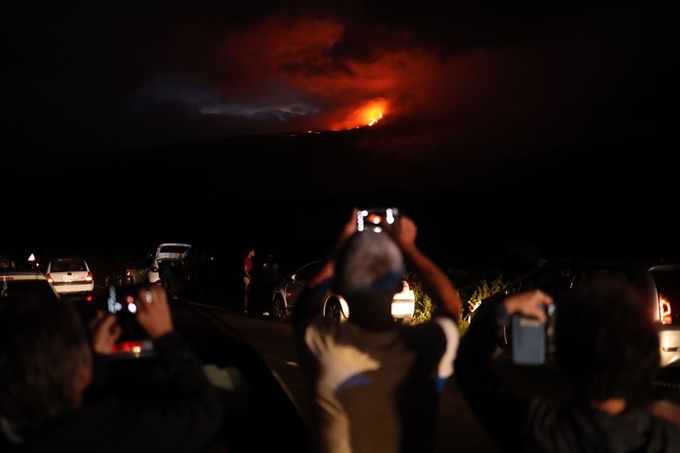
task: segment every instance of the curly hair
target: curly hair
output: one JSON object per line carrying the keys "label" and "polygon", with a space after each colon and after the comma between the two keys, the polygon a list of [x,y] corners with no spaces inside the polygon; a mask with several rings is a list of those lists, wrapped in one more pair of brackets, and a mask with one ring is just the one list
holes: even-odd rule
{"label": "curly hair", "polygon": [[615,278],[603,276],[574,291],[559,302],[556,317],[555,336],[557,364],[572,384],[572,395],[576,401],[584,404],[603,401],[612,398],[625,398],[629,407],[639,407],[647,403],[652,394],[652,383],[660,365],[659,338],[651,317],[651,309],[644,296],[630,285]]}
{"label": "curly hair", "polygon": [[28,298],[3,308],[0,317],[0,414],[18,426],[29,428],[37,427],[46,421],[77,409],[76,396],[80,386],[79,372],[83,366],[91,366],[91,352],[83,321],[70,301],[33,298]]}

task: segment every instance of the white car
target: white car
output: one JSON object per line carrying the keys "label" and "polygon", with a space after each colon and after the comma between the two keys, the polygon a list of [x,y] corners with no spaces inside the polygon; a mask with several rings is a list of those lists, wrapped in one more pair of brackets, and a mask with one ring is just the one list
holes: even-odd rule
{"label": "white car", "polygon": [[162,243],[157,248],[155,258],[160,275],[160,280],[169,292],[172,298],[178,298],[178,294],[184,287],[185,282],[188,277],[185,266],[185,261],[193,245],[185,243]]}
{"label": "white car", "polygon": [[160,281],[160,275],[158,262],[155,256],[151,254],[147,254],[145,257],[137,261],[131,262],[128,267],[128,274],[132,283],[136,284],[144,282],[152,283],[156,283]]}
{"label": "white car", "polygon": [[[292,311],[303,288],[312,277],[317,274],[324,261],[314,261],[300,268],[275,287],[272,297],[270,316],[279,321],[286,319]],[[415,296],[412,285],[404,274],[402,291],[394,296],[392,304],[392,315],[395,320],[404,324],[409,324],[415,312]],[[323,315],[333,322],[345,322],[350,316],[348,304],[341,295],[332,294],[328,296],[323,305]]]}
{"label": "white car", "polygon": [[0,268],[0,306],[7,302],[16,298],[20,299],[29,296],[35,296],[43,298],[58,298],[60,297],[43,273],[36,269]]}
{"label": "white car", "polygon": [[86,261],[80,258],[60,258],[50,260],[47,266],[45,275],[48,281],[58,294],[91,294],[94,289],[94,280],[93,275]]}

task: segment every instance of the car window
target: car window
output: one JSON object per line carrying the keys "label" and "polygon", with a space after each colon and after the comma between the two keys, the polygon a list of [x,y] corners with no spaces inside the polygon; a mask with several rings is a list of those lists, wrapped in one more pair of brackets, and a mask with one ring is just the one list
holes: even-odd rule
{"label": "car window", "polygon": [[573,268],[569,267],[558,267],[539,271],[523,280],[520,285],[519,290],[523,292],[539,289],[553,296],[556,296],[563,293],[571,288],[574,274]]}
{"label": "car window", "polygon": [[320,270],[324,263],[320,261],[318,262],[311,263],[299,269],[296,273],[296,280],[301,281],[305,281],[310,279],[317,274]]}
{"label": "car window", "polygon": [[680,324],[680,269],[674,268],[660,268],[658,269],[652,269],[650,272],[655,283],[659,300],[659,312],[660,319],[663,324]]}
{"label": "car window", "polygon": [[51,262],[51,272],[64,272],[83,271],[87,270],[85,263],[81,260],[56,260]]}
{"label": "car window", "polygon": [[183,246],[178,246],[173,245],[169,246],[164,246],[160,248],[160,253],[181,253],[179,254],[185,253],[188,249],[189,251],[189,247]]}

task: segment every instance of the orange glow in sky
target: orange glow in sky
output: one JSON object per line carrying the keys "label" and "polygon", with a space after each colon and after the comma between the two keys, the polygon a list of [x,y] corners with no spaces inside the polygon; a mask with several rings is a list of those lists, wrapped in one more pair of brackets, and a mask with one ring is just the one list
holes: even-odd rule
{"label": "orange glow in sky", "polygon": [[354,110],[353,110],[341,120],[333,123],[332,130],[346,130],[361,127],[374,125],[385,116],[388,106],[388,104],[386,100],[382,98],[376,98]]}

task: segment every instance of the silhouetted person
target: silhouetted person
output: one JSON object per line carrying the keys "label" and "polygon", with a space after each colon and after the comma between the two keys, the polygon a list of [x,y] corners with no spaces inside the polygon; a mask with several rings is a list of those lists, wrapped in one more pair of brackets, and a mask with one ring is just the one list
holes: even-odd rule
{"label": "silhouetted person", "polygon": [[252,292],[254,280],[254,274],[253,276],[254,269],[253,258],[255,255],[255,251],[253,247],[248,247],[246,255],[243,262],[243,273],[244,275],[243,280],[245,285],[244,306],[244,313],[248,314],[248,306],[250,297]]}
{"label": "silhouetted person", "polygon": [[[312,451],[364,453],[431,452],[435,449],[437,403],[444,383],[453,374],[453,363],[459,338],[458,321],[461,303],[456,291],[446,276],[415,244],[417,232],[415,224],[408,217],[401,217],[393,231],[378,233],[371,230],[356,232],[356,209],[341,233],[336,249],[318,275],[312,279],[296,305],[293,318],[301,368],[308,381],[313,410],[312,431],[316,436]],[[392,299],[403,287],[404,257],[419,275],[428,292],[439,308],[432,320],[419,325],[403,326],[394,321],[391,311]],[[323,304],[330,291],[343,296],[349,306],[349,321],[339,324],[328,321],[321,313]]]}
{"label": "silhouetted person", "polygon": [[491,358],[502,330],[512,316],[518,314],[544,321],[546,317],[544,307],[553,302],[550,296],[538,290],[510,296],[499,294],[495,299],[495,306],[482,312],[474,319],[461,343],[456,361],[456,375],[462,391],[470,406],[502,451],[515,452],[625,452],[647,453],[680,451],[680,431],[675,424],[655,416],[649,409],[652,392],[652,382],[660,365],[659,340],[645,299],[620,280],[607,278],[594,281],[558,301],[555,322],[555,355],[557,367],[568,381],[571,391],[567,402],[563,404],[548,401],[538,396],[531,398],[511,392],[491,369]]}
{"label": "silhouetted person", "polygon": [[255,308],[258,313],[264,315],[268,315],[269,308],[271,303],[272,295],[275,285],[279,282],[280,276],[277,262],[275,261],[274,256],[269,254],[261,264],[259,261],[254,260],[254,267],[251,275],[253,277],[251,293],[251,313]]}
{"label": "silhouetted person", "polygon": [[82,319],[71,302],[58,299],[28,299],[4,307],[0,314],[0,452],[35,452],[58,451],[81,452],[196,452],[207,446],[212,439],[221,421],[223,407],[219,395],[207,378],[196,356],[174,330],[165,289],[155,285],[147,289],[142,288],[135,298],[137,320],[153,342],[162,370],[167,376],[167,394],[162,401],[140,401],[130,406],[114,396],[99,399],[84,404],[86,391],[94,379],[98,382],[105,381],[105,376],[97,375],[106,370],[107,357],[122,331],[113,315],[97,317],[92,326],[94,331],[90,345]]}

